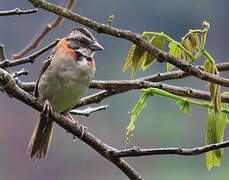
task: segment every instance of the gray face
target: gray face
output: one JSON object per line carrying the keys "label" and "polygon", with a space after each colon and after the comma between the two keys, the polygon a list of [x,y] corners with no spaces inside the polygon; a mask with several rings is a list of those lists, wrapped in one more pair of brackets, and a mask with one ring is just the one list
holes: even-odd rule
{"label": "gray face", "polygon": [[93,57],[94,53],[94,51],[101,50],[103,50],[103,47],[100,45],[98,43],[91,33],[86,29],[84,28],[78,27],[73,30],[67,38],[68,44],[69,47],[79,52],[85,56],[86,57]]}

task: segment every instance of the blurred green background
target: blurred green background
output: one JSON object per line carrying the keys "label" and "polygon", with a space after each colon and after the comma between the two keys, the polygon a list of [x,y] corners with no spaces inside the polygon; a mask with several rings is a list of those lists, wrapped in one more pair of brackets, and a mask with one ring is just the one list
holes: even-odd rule
{"label": "blurred green background", "polygon": [[[0,93],[0,179],[35,180],[45,179],[50,180],[70,180],[74,179],[87,180],[123,180],[128,178],[121,171],[81,141],[74,143],[71,135],[66,133],[62,128],[56,126],[50,151],[46,160],[36,162],[30,159],[26,154],[27,145],[33,130],[38,114],[35,110],[14,99],[10,99],[5,93]],[[228,29],[229,1],[225,0],[218,1],[214,0],[147,0],[143,1],[135,0],[79,0],[73,11],[104,24],[112,13],[116,16],[112,26],[140,33],[147,31],[163,32],[179,41],[189,29],[201,28],[202,21],[207,20],[211,25],[206,44],[207,49],[215,59],[217,63],[227,61],[229,56],[228,45]],[[141,92],[137,90],[105,99],[100,104],[110,104],[110,109],[96,113],[87,118],[83,117],[77,118],[81,123],[88,126],[88,131],[113,146],[120,149],[135,146],[147,148],[162,147],[184,147],[188,148],[205,145],[205,129],[207,110],[203,108],[192,106],[192,114],[186,115],[180,110],[175,102],[162,97],[156,96],[149,99],[147,107],[137,120],[133,138],[130,144],[125,144],[125,131],[130,119],[128,112],[132,110]],[[218,179],[228,179],[229,151],[225,149],[223,161],[220,168],[213,168],[208,172],[205,163],[205,155],[187,157],[174,155],[169,155],[125,158],[146,180],[157,179],[161,180],[168,179],[172,180],[195,179],[209,180]],[[39,8],[39,14],[16,16],[0,17],[0,42],[4,44],[8,58],[23,48],[35,38],[56,16]],[[125,40],[93,32],[96,36],[99,43],[105,47],[104,51],[96,54],[95,58],[97,66],[96,80],[106,80],[129,79],[131,73],[129,69],[125,74],[121,71],[128,53],[131,43]],[[43,47],[54,39],[63,37],[70,32],[72,28],[79,25],[66,19],[63,24],[50,33],[40,47]],[[35,81],[40,67],[47,53],[31,64],[21,65],[13,70],[18,70],[24,67],[29,71],[29,76],[19,78],[24,81]],[[15,8],[27,9],[33,8],[30,2],[14,0],[0,0],[0,10],[7,10]],[[207,90],[206,82],[193,78],[165,82],[174,85],[192,87]],[[136,78],[166,71],[166,64],[156,63],[145,72],[137,72]],[[67,0],[51,1],[62,6],[66,4]],[[225,134],[225,139],[229,139],[227,127]],[[203,60],[201,60],[195,64],[203,64]],[[229,73],[221,73],[225,78]],[[89,90],[89,94],[96,91]]]}

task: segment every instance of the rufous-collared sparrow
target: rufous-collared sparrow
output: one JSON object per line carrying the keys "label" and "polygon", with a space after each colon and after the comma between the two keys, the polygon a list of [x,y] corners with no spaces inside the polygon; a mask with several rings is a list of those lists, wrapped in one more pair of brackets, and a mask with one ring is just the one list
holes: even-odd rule
{"label": "rufous-collared sparrow", "polygon": [[94,52],[99,50],[103,50],[103,48],[96,40],[90,32],[86,29],[81,27],[77,27],[67,36],[62,39],[51,52],[47,59],[44,62],[41,68],[35,88],[34,93],[38,100],[44,103],[44,107],[43,111],[46,115],[42,112],[39,118],[34,129],[28,148],[31,158],[42,159],[40,158],[45,158],[49,149],[52,137],[54,126],[54,122],[49,119],[48,113],[54,111],[63,113],[73,121],[73,119],[68,111],[76,105],[80,98],[84,95],[88,88],[90,83],[94,76],[95,72],[95,62],[93,58]]}

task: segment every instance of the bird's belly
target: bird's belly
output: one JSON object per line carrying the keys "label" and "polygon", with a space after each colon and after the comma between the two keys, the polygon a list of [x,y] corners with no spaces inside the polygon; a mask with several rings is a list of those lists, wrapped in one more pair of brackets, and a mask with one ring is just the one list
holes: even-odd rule
{"label": "bird's belly", "polygon": [[44,83],[39,83],[39,87],[38,87],[41,100],[44,101],[47,99],[49,100],[52,106],[53,110],[59,112],[63,112],[68,110],[74,107],[82,96],[85,94],[88,88],[89,84],[89,80],[84,79],[72,79],[68,78],[64,77],[66,78],[52,78],[52,80],[47,82],[48,81],[44,81]]}
{"label": "bird's belly", "polygon": [[87,86],[83,85],[80,84],[82,83],[62,83],[61,88],[57,89],[55,93],[50,99],[50,102],[54,110],[58,112],[62,112],[70,109],[74,107],[82,96],[84,95],[87,89]]}

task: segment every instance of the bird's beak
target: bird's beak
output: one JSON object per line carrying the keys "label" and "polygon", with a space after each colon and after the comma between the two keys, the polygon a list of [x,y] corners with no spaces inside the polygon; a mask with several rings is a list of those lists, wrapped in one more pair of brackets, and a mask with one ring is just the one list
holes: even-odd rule
{"label": "bird's beak", "polygon": [[90,49],[93,51],[95,51],[104,50],[104,49],[98,42],[94,42],[94,43],[90,45]]}

